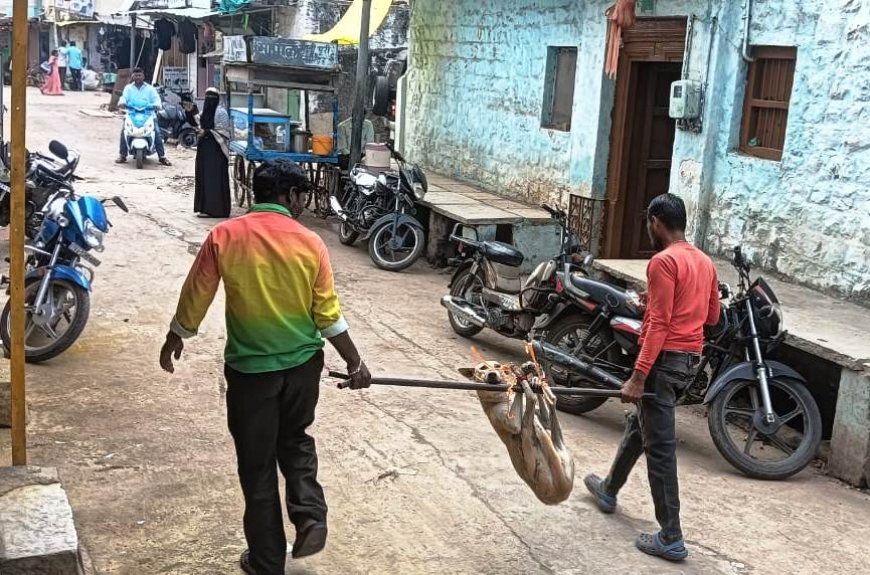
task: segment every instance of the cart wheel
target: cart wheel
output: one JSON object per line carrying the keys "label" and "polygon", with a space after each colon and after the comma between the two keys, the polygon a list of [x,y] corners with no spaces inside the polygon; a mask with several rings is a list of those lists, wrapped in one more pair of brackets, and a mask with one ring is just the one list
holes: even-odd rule
{"label": "cart wheel", "polygon": [[236,156],[234,161],[233,170],[233,190],[235,203],[240,207],[244,206],[245,189],[246,181],[247,183],[245,161],[242,156]]}

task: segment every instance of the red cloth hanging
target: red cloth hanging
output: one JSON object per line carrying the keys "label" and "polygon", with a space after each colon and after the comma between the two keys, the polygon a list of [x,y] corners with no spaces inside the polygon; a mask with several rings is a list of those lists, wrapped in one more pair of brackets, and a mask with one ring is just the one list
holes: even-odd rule
{"label": "red cloth hanging", "polygon": [[608,26],[607,45],[605,61],[605,73],[610,79],[615,79],[617,73],[619,57],[619,51],[622,45],[622,29],[633,26],[636,20],[636,0],[616,0],[616,3],[605,12],[605,15],[608,20]]}

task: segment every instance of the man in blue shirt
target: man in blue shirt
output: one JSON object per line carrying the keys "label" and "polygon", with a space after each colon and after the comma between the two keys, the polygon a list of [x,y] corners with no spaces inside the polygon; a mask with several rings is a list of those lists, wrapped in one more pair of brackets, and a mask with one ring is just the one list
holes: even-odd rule
{"label": "man in blue shirt", "polygon": [[[121,109],[126,109],[128,103],[135,103],[140,106],[149,104],[156,111],[162,109],[162,101],[156,89],[144,81],[144,71],[140,68],[134,68],[131,77],[131,83],[126,85],[117,106]],[[155,117],[154,146],[161,164],[167,166],[172,165],[165,156],[165,151],[160,130]],[[115,162],[121,164],[126,163],[129,152],[122,124],[119,157]]]}
{"label": "man in blue shirt", "polygon": [[83,65],[83,57],[81,49],[78,48],[75,41],[71,41],[70,45],[67,49],[67,56],[68,64],[72,78],[71,85],[71,89],[81,91],[82,87],[81,77]]}

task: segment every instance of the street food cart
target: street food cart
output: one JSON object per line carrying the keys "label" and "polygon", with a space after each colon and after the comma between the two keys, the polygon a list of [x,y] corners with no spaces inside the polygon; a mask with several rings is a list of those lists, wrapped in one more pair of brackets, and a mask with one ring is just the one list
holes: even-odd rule
{"label": "street food cart", "polygon": [[[295,161],[307,169],[316,191],[309,197],[319,215],[325,216],[329,209],[328,193],[339,181],[338,158],[335,146],[338,128],[338,86],[340,70],[336,45],[271,37],[248,37],[233,36],[224,38],[224,81],[230,124],[229,150],[232,156],[234,197],[239,206],[251,205],[253,176],[258,163],[275,158],[285,158]],[[305,95],[304,123],[272,109],[255,106],[255,97],[266,88],[273,90],[299,90]],[[309,93],[323,94],[331,100],[332,118],[331,133],[313,135],[305,130],[310,126],[308,101]],[[246,103],[239,102],[238,91],[246,95]]]}

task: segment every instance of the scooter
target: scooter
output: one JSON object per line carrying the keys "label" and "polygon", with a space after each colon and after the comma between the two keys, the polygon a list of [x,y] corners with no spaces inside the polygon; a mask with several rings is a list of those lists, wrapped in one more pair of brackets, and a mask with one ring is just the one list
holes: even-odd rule
{"label": "scooter", "polygon": [[180,102],[176,101],[171,102],[166,97],[165,89],[158,89],[163,104],[162,109],[158,110],[156,114],[159,128],[165,141],[172,139],[178,142],[182,147],[190,149],[196,147],[197,141],[197,123],[193,112],[188,112],[184,107],[186,103],[193,105],[192,93],[190,91],[172,92],[180,98]]}
{"label": "scooter", "polygon": [[127,144],[128,154],[134,156],[137,169],[143,169],[145,158],[156,153],[155,144],[155,117],[152,106],[128,106],[127,113],[124,124],[124,135]]}

